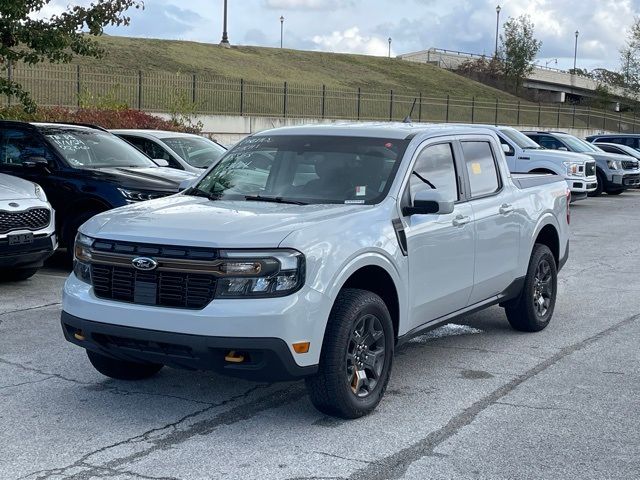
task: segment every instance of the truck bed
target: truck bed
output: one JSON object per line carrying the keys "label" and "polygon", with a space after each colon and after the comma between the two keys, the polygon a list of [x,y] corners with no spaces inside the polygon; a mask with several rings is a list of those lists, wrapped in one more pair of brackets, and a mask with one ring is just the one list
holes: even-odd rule
{"label": "truck bed", "polygon": [[512,173],[512,179],[515,185],[521,190],[559,182],[566,182],[562,176],[546,173]]}

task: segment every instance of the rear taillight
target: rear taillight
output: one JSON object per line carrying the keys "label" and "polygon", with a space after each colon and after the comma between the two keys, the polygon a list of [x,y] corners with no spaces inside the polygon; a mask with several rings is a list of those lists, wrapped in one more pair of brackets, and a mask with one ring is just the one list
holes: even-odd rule
{"label": "rear taillight", "polygon": [[570,212],[571,192],[568,188],[566,191],[566,212],[567,224],[571,225],[570,224],[570,221],[571,217]]}

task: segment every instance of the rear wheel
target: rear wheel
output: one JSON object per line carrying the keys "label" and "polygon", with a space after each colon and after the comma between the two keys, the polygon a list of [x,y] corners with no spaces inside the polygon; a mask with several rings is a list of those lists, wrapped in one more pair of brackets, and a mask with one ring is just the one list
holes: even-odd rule
{"label": "rear wheel", "polygon": [[371,292],[355,289],[345,289],[338,295],[330,316],[325,335],[318,374],[305,380],[311,401],[318,410],[329,415],[350,419],[361,417],[373,411],[382,399],[390,376],[394,346],[394,333],[391,318],[386,305],[380,297]]}
{"label": "rear wheel", "polygon": [[136,362],[119,360],[88,350],[87,355],[91,363],[96,370],[102,374],[108,377],[121,380],[129,380],[129,381],[146,379],[158,373],[164,366],[160,364],[146,363],[140,363]]}
{"label": "rear wheel", "polygon": [[518,298],[505,304],[505,311],[510,325],[517,330],[527,332],[535,332],[540,331],[547,327],[551,320],[555,308],[557,288],[557,268],[555,259],[550,249],[546,245],[535,244],[529,264],[524,286],[522,291]]}

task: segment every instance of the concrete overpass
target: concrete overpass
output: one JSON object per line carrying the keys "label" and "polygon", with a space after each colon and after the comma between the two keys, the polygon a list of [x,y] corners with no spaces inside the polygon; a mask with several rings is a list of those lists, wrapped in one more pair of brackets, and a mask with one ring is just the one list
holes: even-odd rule
{"label": "concrete overpass", "polygon": [[[523,83],[524,87],[537,91],[545,100],[557,102],[565,102],[568,95],[579,97],[595,97],[599,83],[591,78],[570,73],[562,70],[539,66],[535,66],[532,72]],[[427,50],[399,55],[398,58],[409,61],[420,63],[428,63],[449,70],[454,70],[467,61],[490,57],[476,54],[433,48]],[[616,97],[637,99],[637,95],[618,87],[607,86],[610,92]]]}

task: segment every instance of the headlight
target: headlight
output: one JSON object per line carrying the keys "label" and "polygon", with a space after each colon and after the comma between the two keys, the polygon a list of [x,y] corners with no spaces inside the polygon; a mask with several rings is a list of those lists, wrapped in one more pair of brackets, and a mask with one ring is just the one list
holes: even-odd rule
{"label": "headlight", "polygon": [[619,170],[621,167],[621,165],[619,161],[617,160],[607,160],[607,164],[610,170]]}
{"label": "headlight", "polygon": [[74,249],[74,260],[73,269],[74,273],[78,279],[86,283],[91,284],[91,270],[90,266],[87,262],[91,260],[91,252],[90,250],[93,244],[94,239],[79,232],[78,233],[75,240]]}
{"label": "headlight", "polygon": [[38,199],[44,202],[47,202],[47,197],[44,191],[39,185],[35,185],[35,194]]}
{"label": "headlight", "polygon": [[172,193],[153,192],[149,192],[119,188],[118,189],[125,198],[128,203],[135,203],[164,197],[169,195]]}
{"label": "headlight", "polygon": [[564,162],[567,172],[568,175],[575,176],[584,176],[585,173],[584,168],[584,164],[582,163],[570,162]]}
{"label": "headlight", "polygon": [[303,254],[294,250],[282,250],[269,251],[253,251],[229,250],[220,252],[223,262],[219,267],[223,275],[218,281],[216,297],[229,299],[250,298],[280,297],[292,294],[301,288],[305,280],[305,262]]}

